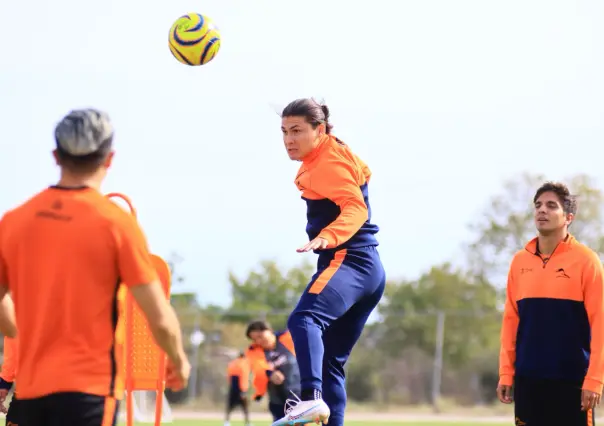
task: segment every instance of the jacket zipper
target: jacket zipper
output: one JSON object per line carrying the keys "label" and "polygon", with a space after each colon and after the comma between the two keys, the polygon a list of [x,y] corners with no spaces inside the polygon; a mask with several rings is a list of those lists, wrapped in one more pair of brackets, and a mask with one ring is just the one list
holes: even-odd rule
{"label": "jacket zipper", "polygon": [[533,254],[541,259],[542,263],[542,267],[544,270],[551,259],[554,255],[556,251],[556,250],[560,244],[561,243],[558,243],[552,252],[547,258],[543,258],[541,255],[538,251],[534,253]]}

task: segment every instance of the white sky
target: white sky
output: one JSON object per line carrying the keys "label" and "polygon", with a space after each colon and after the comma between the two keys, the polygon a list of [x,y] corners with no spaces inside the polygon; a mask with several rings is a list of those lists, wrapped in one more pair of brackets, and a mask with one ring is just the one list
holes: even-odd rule
{"label": "white sky", "polygon": [[[299,96],[323,97],[333,111],[334,132],[363,157],[375,174],[369,189],[376,224],[380,225],[381,254],[390,278],[415,277],[437,262],[459,259],[460,248],[470,237],[466,227],[499,189],[502,181],[526,170],[556,179],[584,171],[603,184],[604,90],[604,3],[600,0],[453,1],[403,0],[348,1],[224,0],[211,2],[142,0],[90,2],[75,0],[8,2],[0,3],[0,180],[3,184],[0,211],[11,208],[58,178],[50,154],[54,124],[72,108],[92,106],[107,110],[117,127],[117,160],[104,190],[125,192],[134,200],[154,252],[166,256],[176,250],[185,260],[178,266],[188,281],[181,289],[198,291],[201,303],[229,303],[228,268],[242,275],[264,258],[276,259],[286,268],[303,260],[294,250],[305,241],[305,206],[292,182],[298,165],[289,161],[281,145],[280,122],[271,105],[283,105]],[[172,58],[167,45],[167,33],[174,19],[188,11],[210,15],[221,29],[224,42],[218,56],[207,66],[189,69]]]}

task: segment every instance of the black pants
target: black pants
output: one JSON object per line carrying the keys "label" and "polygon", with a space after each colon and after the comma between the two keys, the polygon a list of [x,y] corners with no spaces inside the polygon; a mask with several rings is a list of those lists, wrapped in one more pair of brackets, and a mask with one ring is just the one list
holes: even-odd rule
{"label": "black pants", "polygon": [[20,426],[115,426],[116,424],[119,402],[112,398],[80,393],[58,393],[34,399],[19,399],[19,406]]}
{"label": "black pants", "polygon": [[240,392],[230,392],[227,400],[226,419],[228,421],[233,410],[241,405],[244,415],[245,423],[249,423],[249,405],[247,397],[242,397]]}
{"label": "black pants", "polygon": [[581,410],[582,382],[577,382],[516,377],[514,389],[515,411],[515,421],[517,426],[595,426],[595,415],[593,410],[586,412]]}
{"label": "black pants", "polygon": [[268,407],[270,412],[273,417],[274,422],[275,421],[279,420],[285,416],[285,408],[284,404],[278,404],[271,402],[269,402],[269,407]]}
{"label": "black pants", "polygon": [[6,426],[17,426],[21,425],[20,418],[20,413],[21,407],[20,409],[21,402],[16,398],[14,394],[8,408],[8,411],[6,415],[6,423],[5,421]]}

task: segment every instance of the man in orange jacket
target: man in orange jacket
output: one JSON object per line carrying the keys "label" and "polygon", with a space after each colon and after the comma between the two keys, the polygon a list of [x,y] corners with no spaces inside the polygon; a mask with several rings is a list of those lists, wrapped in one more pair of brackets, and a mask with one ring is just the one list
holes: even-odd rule
{"label": "man in orange jacket", "polygon": [[534,197],[534,217],[538,235],[513,257],[508,275],[507,292],[501,336],[500,370],[500,382],[497,390],[500,401],[507,404],[514,403],[516,425],[539,425],[590,426],[594,424],[594,409],[600,402],[604,378],[604,275],[601,261],[596,253],[576,240],[567,230],[577,212],[577,203],[565,185],[558,183],[547,183],[538,189]]}

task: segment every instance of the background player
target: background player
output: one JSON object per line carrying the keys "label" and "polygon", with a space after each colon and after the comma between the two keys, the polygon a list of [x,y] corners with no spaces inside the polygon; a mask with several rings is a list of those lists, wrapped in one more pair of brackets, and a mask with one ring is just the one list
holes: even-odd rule
{"label": "background player", "polygon": [[73,111],[59,122],[55,131],[56,148],[53,155],[62,172],[58,184],[44,190],[17,208],[5,214],[0,223],[0,289],[3,299],[9,287],[14,301],[18,331],[18,364],[16,386],[20,404],[20,421],[28,426],[105,426],[115,424],[118,402],[124,393],[120,352],[116,350],[115,333],[118,318],[117,293],[120,282],[127,286],[146,317],[155,340],[168,356],[171,368],[167,378],[168,386],[178,391],[186,385],[190,369],[182,344],[179,322],[163,291],[149,254],[147,242],[134,217],[100,194],[100,188],[113,159],[113,129],[106,114],[92,109]]}
{"label": "background player", "polygon": [[250,426],[249,413],[249,400],[248,395],[250,376],[250,363],[242,351],[238,357],[231,361],[227,368],[227,375],[229,383],[229,388],[225,420],[225,426],[230,426],[230,416],[232,412],[236,407],[241,406],[244,413],[245,425]]}
{"label": "background player", "polygon": [[264,321],[255,321],[248,325],[246,335],[253,343],[247,351],[246,356],[250,361],[254,378],[255,393],[254,398],[258,402],[267,392],[269,399],[269,409],[275,421],[284,416],[286,402],[291,393],[300,394],[300,374],[291,336],[288,331],[274,332],[268,323]]}
{"label": "background player", "polygon": [[[16,338],[11,338],[4,336],[4,351],[3,362],[0,374],[0,411],[6,415],[6,425],[19,425],[19,402],[14,393],[8,408],[4,405],[8,395],[13,386],[15,380],[17,365],[17,343]],[[14,306],[11,297],[7,295],[4,298],[3,303],[8,311],[14,312]]]}
{"label": "background player", "polygon": [[326,422],[331,412],[330,425],[343,426],[346,398],[344,366],[370,315],[382,297],[385,285],[385,273],[376,247],[378,243],[375,237],[379,227],[371,223],[371,211],[368,195],[368,183],[372,174],[367,165],[354,154],[347,145],[331,134],[332,126],[329,122],[329,108],[310,99],[300,99],[290,103],[282,112],[282,131],[285,148],[291,160],[302,162],[294,181],[307,205],[307,233],[310,241],[300,248],[299,252],[315,251],[319,254],[317,270],[288,321],[301,373],[301,401],[289,401],[288,414],[274,425],[288,424],[294,418],[301,423],[320,421]]}
{"label": "background player", "polygon": [[8,409],[5,405],[5,400],[13,386],[16,377],[17,361],[18,356],[17,351],[17,343],[16,338],[4,337],[4,354],[2,367],[0,373],[0,412],[6,413],[6,426],[18,426],[20,423],[19,418],[20,402],[16,397],[14,392],[10,403]]}
{"label": "background player", "polygon": [[593,408],[599,404],[604,380],[604,281],[601,261],[595,252],[576,241],[567,230],[577,211],[576,201],[565,185],[558,183],[547,183],[538,189],[534,197],[534,218],[538,235],[513,257],[509,271],[501,339],[500,366],[500,381],[497,391],[501,403],[512,403],[512,384],[514,388],[516,424],[543,425],[592,426],[594,419]]}

